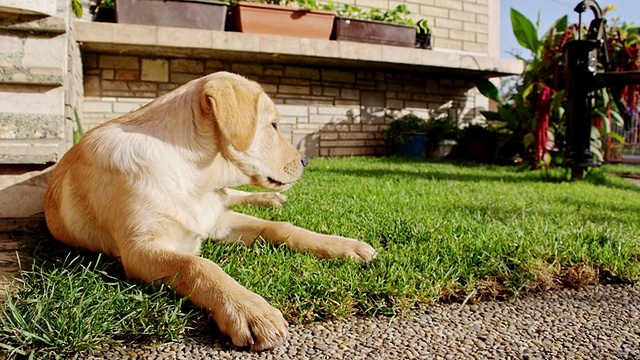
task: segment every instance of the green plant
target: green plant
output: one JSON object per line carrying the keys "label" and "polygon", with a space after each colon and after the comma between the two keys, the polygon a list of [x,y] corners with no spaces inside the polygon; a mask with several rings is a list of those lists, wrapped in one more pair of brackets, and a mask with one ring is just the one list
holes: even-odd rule
{"label": "green plant", "polygon": [[[618,25],[618,18],[613,18],[613,25],[607,28],[608,32],[608,40],[607,44],[611,55],[611,63],[616,71],[640,71],[640,27],[623,23]],[[640,105],[640,85],[629,85],[623,88],[620,94],[628,107],[632,112],[637,113],[638,105]]]}
{"label": "green plant", "polygon": [[96,2],[91,4],[89,8],[93,21],[106,21],[115,22],[115,0],[96,0]]}
{"label": "green plant", "polygon": [[430,110],[430,116],[427,125],[426,133],[432,148],[432,150],[438,147],[445,140],[457,140],[459,133],[459,129],[454,116],[452,114],[449,107],[445,106],[437,110]]}
{"label": "green plant", "polygon": [[[321,4],[315,0],[246,0],[247,2],[258,3],[263,3],[267,4],[276,5],[296,7],[300,9],[307,10],[334,10],[334,6],[332,0],[325,4]],[[238,1],[234,0],[230,2],[233,4]]]}
{"label": "green plant", "polygon": [[71,4],[72,10],[74,14],[77,18],[81,18],[83,14],[83,8],[80,0],[71,0]]}
{"label": "green plant", "polygon": [[490,138],[494,136],[495,134],[494,130],[492,130],[489,124],[470,124],[460,130],[460,141],[473,140],[477,139],[482,140]]}
{"label": "green plant", "polygon": [[532,58],[528,59],[517,56],[528,64],[511,93],[504,99],[500,98],[498,89],[488,79],[477,79],[476,84],[481,93],[499,103],[497,112],[481,112],[490,121],[494,121],[516,138],[520,139],[529,153],[533,167],[549,166],[550,162],[548,155],[550,150],[558,150],[564,146],[564,124],[562,63],[563,55],[562,48],[573,36],[572,28],[568,27],[568,19],[566,15],[558,19],[554,24],[542,37],[538,39],[538,31],[531,21],[514,9],[510,9],[513,31],[519,43],[531,52]]}
{"label": "green plant", "polygon": [[422,133],[426,135],[429,139],[431,146],[435,148],[445,139],[456,140],[458,133],[458,128],[455,117],[452,114],[450,108],[450,102],[437,109],[429,109],[427,119],[421,117],[413,113],[407,114],[390,122],[388,128],[383,135],[386,142],[390,145],[403,142],[402,134],[411,134]]}
{"label": "green plant", "polygon": [[[569,25],[567,16],[560,17],[551,28],[539,39],[538,30],[528,18],[511,8],[511,20],[514,33],[520,45],[530,51],[531,58],[517,57],[527,63],[524,71],[509,93],[501,97],[497,88],[487,79],[477,79],[476,84],[479,91],[499,104],[497,112],[484,111],[483,114],[488,120],[497,124],[515,138],[520,140],[527,151],[533,168],[548,167],[553,164],[561,164],[565,146],[564,87],[563,65],[564,57],[563,49],[565,44],[577,37],[577,31],[584,31],[575,25]],[[596,92],[593,116],[595,126],[592,137],[592,151],[598,160],[602,161],[602,136],[616,136],[611,130],[612,124],[621,125],[622,119],[617,108],[603,89]],[[635,66],[640,67],[637,46],[638,40],[637,33],[621,31],[618,27],[610,27],[608,32],[609,42],[615,44],[612,49],[615,58],[627,53],[636,55],[632,61],[622,62],[622,66],[617,70],[630,70]],[[631,34],[636,34],[633,40],[623,37]],[[618,41],[612,41],[617,35]]]}
{"label": "green plant", "polygon": [[84,134],[84,130],[76,108],[73,109],[74,113],[74,116],[76,125],[76,129],[73,130],[73,143],[74,145],[78,143],[80,139]]}
{"label": "green plant", "polygon": [[429,22],[428,24],[428,19],[420,19],[416,24],[416,26],[419,32],[427,33],[430,29]]}
{"label": "green plant", "polygon": [[[392,9],[384,10],[377,8],[372,8],[369,10],[364,10],[354,5],[344,4],[337,5],[331,0],[326,3],[321,3],[314,0],[246,0],[250,2],[271,4],[275,5],[292,6],[306,10],[323,10],[334,11],[338,17],[362,20],[378,21],[395,24],[406,25],[414,25],[413,20],[409,17],[410,13],[406,5],[401,4]],[[420,26],[428,28],[428,24],[426,20]]]}
{"label": "green plant", "polygon": [[[47,358],[60,358],[82,351],[98,350],[107,344],[117,345],[117,340],[143,338],[162,340],[180,340],[185,333],[189,321],[198,311],[185,312],[180,308],[185,299],[178,299],[174,293],[166,287],[156,288],[151,285],[128,283],[112,276],[106,272],[114,272],[115,261],[82,256],[73,257],[68,251],[65,258],[49,258],[46,262],[35,261],[31,269],[23,269],[20,278],[14,280],[8,297],[0,306],[0,358],[3,350],[12,356],[36,359]],[[43,244],[50,250],[59,246],[55,244]],[[63,252],[55,254],[62,256]]]}
{"label": "green plant", "polygon": [[395,24],[406,25],[414,25],[413,20],[409,17],[410,13],[406,5],[402,4],[393,9],[385,10],[384,11],[378,8],[373,8],[367,11],[355,6],[347,4],[342,4],[342,5],[335,7],[336,16],[338,17],[363,20],[378,21]]}
{"label": "green plant", "polygon": [[421,133],[425,134],[429,128],[426,119],[412,113],[409,113],[388,123],[389,127],[383,133],[384,138],[388,145],[392,145],[403,142],[402,134],[417,134]]}
{"label": "green plant", "polygon": [[115,8],[115,0],[101,0],[99,1],[98,2],[98,6],[100,7],[112,9]]}

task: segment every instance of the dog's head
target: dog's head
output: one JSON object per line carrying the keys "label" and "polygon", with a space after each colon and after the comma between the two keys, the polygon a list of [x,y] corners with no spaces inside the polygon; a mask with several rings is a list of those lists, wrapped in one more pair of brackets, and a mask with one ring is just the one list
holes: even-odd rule
{"label": "dog's head", "polygon": [[300,178],[307,163],[304,157],[281,133],[279,129],[280,118],[273,101],[267,96],[260,85],[241,76],[225,72],[218,72],[207,77],[203,92],[204,96],[203,101],[207,110],[214,119],[221,153],[246,176],[250,179],[250,184],[279,191],[287,189]]}

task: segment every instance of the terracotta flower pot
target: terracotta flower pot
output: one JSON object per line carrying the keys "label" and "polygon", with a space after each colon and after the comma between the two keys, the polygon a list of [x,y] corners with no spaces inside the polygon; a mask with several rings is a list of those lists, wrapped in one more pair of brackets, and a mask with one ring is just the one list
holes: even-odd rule
{"label": "terracotta flower pot", "polygon": [[412,26],[393,24],[377,21],[362,20],[342,18],[336,18],[335,20],[332,39],[369,43],[409,47],[415,47],[416,43],[416,28]]}
{"label": "terracotta flower pot", "polygon": [[118,23],[149,25],[173,27],[180,27],[216,30],[224,30],[227,10],[227,3],[210,0],[116,0],[116,19]]}
{"label": "terracotta flower pot", "polygon": [[296,9],[282,6],[258,3],[238,2],[231,10],[231,17],[233,24],[233,29],[240,32],[298,37],[320,39],[324,39],[328,40],[331,34],[333,23],[335,16],[333,12],[329,11],[313,10],[315,11]]}

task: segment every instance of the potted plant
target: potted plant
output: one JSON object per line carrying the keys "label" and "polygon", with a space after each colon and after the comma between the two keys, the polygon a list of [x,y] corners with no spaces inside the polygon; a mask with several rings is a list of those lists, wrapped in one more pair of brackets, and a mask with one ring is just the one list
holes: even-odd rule
{"label": "potted plant", "polygon": [[[92,2],[89,8],[92,15],[92,21],[99,22],[116,22],[115,7],[114,0],[97,0],[96,2]],[[77,15],[77,11],[75,10]]]}
{"label": "potted plant", "polygon": [[[227,12],[228,3],[214,0],[117,0],[115,8],[116,12],[116,19],[118,23],[150,25],[161,26],[195,28],[224,31]],[[113,2],[115,0],[101,0]]]}
{"label": "potted plant", "polygon": [[422,19],[416,23],[416,48],[426,49],[431,50],[432,48],[431,43],[432,35],[430,27],[427,19]]}
{"label": "potted plant", "polygon": [[428,153],[430,158],[443,158],[449,156],[457,142],[459,130],[455,118],[451,113],[451,103],[449,102],[438,109],[429,111],[429,120],[426,125],[426,130],[428,141]]}
{"label": "potted plant", "polygon": [[248,33],[252,33],[287,36],[321,39],[328,40],[331,34],[335,14],[331,9],[332,5],[319,6],[314,0],[298,0],[294,2],[287,0],[258,0],[254,1],[238,1],[233,4],[230,11],[231,25],[231,30]]}
{"label": "potted plant", "polygon": [[486,124],[471,124],[461,130],[460,133],[458,151],[461,158],[469,160],[482,161],[487,161],[492,159],[494,155],[496,138],[494,131]]}
{"label": "potted plant", "polygon": [[394,150],[398,156],[415,158],[426,157],[427,153],[427,133],[428,127],[426,119],[412,113],[410,113],[390,122],[389,127],[384,133],[384,138],[387,144]]}
{"label": "potted plant", "polygon": [[332,35],[332,39],[408,47],[416,47],[416,35],[417,31],[412,19],[408,17],[410,13],[405,4],[400,4],[394,9],[383,11],[377,8],[365,11],[355,6],[345,4],[336,8],[336,18]]}

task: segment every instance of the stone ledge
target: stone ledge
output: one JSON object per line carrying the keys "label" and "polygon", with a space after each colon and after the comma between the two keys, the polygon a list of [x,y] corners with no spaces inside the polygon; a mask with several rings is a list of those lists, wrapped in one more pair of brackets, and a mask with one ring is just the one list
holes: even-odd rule
{"label": "stone ledge", "polygon": [[64,19],[59,17],[45,17],[45,15],[32,15],[0,13],[0,29],[15,31],[23,31],[40,34],[47,34],[58,35],[66,32],[66,24]]}
{"label": "stone ledge", "polygon": [[[0,84],[30,85],[55,87],[63,85],[64,81],[62,75],[52,75],[56,72],[61,73],[62,69],[56,68],[44,69],[51,74],[34,74],[26,70],[18,69],[12,68],[14,69],[0,69]],[[38,70],[43,71],[43,69]]]}
{"label": "stone ledge", "polygon": [[64,123],[65,119],[64,115],[38,114],[10,113],[0,112],[0,139],[23,140],[55,139],[62,140],[64,131]]}
{"label": "stone ledge", "polygon": [[59,161],[60,144],[59,140],[56,142],[52,142],[48,139],[34,142],[20,142],[9,140],[3,140],[0,144],[0,164],[40,164],[53,163]]}
{"label": "stone ledge", "polygon": [[331,66],[383,70],[399,69],[418,72],[441,72],[462,77],[493,77],[520,74],[524,68],[523,63],[517,60],[494,58],[477,54],[438,51],[341,41],[334,41],[194,29],[161,27],[138,25],[88,22],[74,22],[76,37],[83,51],[150,56],[165,56],[203,58],[215,58],[229,60],[290,64]]}

